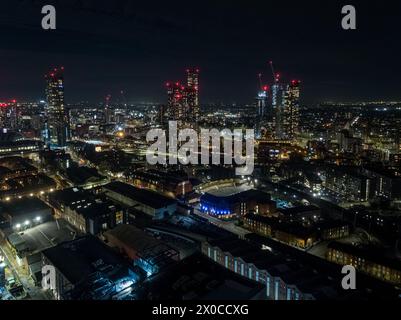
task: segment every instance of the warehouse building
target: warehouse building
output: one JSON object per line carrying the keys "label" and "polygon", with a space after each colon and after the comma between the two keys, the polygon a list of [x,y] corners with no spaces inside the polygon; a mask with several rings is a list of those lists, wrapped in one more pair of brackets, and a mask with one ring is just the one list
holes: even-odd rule
{"label": "warehouse building", "polygon": [[152,191],[138,188],[128,184],[116,181],[108,184],[102,187],[106,195],[112,200],[129,208],[134,207],[138,210],[143,212],[156,219],[162,219],[171,216],[177,209],[177,201]]}
{"label": "warehouse building", "polygon": [[168,266],[179,260],[179,253],[174,249],[143,231],[131,225],[121,225],[105,233],[105,237],[110,246],[118,248],[120,251],[132,261],[134,265],[139,267],[145,271],[148,276],[155,274],[162,270]]}
{"label": "warehouse building", "polygon": [[43,266],[46,265],[54,268],[55,272],[55,283],[51,291],[54,296],[57,300],[100,300],[115,299],[115,297],[119,297],[122,292],[129,294],[130,288],[138,281],[139,276],[129,264],[125,262],[123,258],[108,247],[100,240],[93,236],[89,235],[71,241],[62,243],[54,247],[42,251],[42,260]]}

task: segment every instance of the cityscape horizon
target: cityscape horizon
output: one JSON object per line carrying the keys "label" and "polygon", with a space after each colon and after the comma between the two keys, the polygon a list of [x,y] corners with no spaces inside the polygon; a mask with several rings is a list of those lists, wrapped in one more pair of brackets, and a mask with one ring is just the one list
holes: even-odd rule
{"label": "cityscape horizon", "polygon": [[323,6],[314,1],[306,3],[205,1],[200,4],[177,2],[154,4],[127,0],[105,1],[5,1],[0,6],[0,95],[0,305],[25,301],[87,301],[99,301],[99,309],[121,301],[152,316],[236,315],[245,316],[274,305],[276,301],[286,301],[284,308],[332,301],[331,310],[341,303],[391,301],[396,306],[401,300],[401,70],[399,31],[401,4],[331,1]]}

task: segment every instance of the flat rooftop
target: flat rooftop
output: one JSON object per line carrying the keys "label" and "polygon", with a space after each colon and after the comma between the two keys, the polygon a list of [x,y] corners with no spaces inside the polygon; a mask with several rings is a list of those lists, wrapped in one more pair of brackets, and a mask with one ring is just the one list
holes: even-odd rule
{"label": "flat rooftop", "polygon": [[68,242],[64,242],[54,247],[45,250],[41,253],[73,284],[76,284],[90,275],[98,271],[100,268],[104,270],[115,269],[113,268],[119,269],[123,266],[127,265],[124,259],[100,240],[93,236],[87,235]]}
{"label": "flat rooftop", "polygon": [[1,210],[14,218],[23,215],[25,215],[31,212],[35,212],[45,210],[52,210],[49,206],[38,198],[34,197],[32,198],[13,199],[12,201],[4,201],[0,203]]}
{"label": "flat rooftop", "polygon": [[164,251],[171,250],[171,248],[147,233],[136,227],[131,225],[123,224],[119,225],[113,229],[105,233],[106,239],[109,235],[117,239],[126,245],[132,248],[141,253],[144,253],[148,250],[152,248],[156,254],[156,251],[160,253]]}
{"label": "flat rooftop", "polygon": [[66,220],[60,219],[56,221],[52,221],[41,224],[34,227],[18,233],[13,233],[7,237],[17,244],[22,241],[25,245],[28,250],[28,254],[36,253],[60,243],[63,242],[72,240],[75,237],[79,236],[79,232],[65,221]]}
{"label": "flat rooftop", "polygon": [[150,207],[157,209],[165,207],[176,204],[176,200],[167,197],[155,192],[149,190],[138,188],[128,184],[116,181],[110,183],[103,186],[104,190],[109,190],[115,192],[133,200],[144,204]]}
{"label": "flat rooftop", "polygon": [[219,187],[217,186],[212,189],[208,190],[207,193],[217,197],[226,197],[231,196],[251,189],[253,188],[249,186],[244,184],[240,186]]}
{"label": "flat rooftop", "polygon": [[147,294],[151,293],[155,300],[167,299],[182,300],[249,300],[259,296],[265,290],[265,286],[240,276],[214,263],[211,263],[209,259],[199,253],[197,253],[181,261],[168,270],[147,280],[143,286],[144,296],[138,298],[146,299]]}

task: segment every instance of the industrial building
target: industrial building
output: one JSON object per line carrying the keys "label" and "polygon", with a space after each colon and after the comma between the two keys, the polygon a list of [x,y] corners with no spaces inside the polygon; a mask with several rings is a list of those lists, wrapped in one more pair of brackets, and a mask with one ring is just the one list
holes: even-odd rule
{"label": "industrial building", "polygon": [[104,235],[110,246],[118,248],[120,251],[132,261],[134,265],[139,267],[145,271],[148,277],[149,276],[159,272],[179,259],[179,253],[174,249],[143,231],[131,225],[121,225],[111,230],[107,231]]}
{"label": "industrial building", "polygon": [[82,232],[88,233],[96,235],[104,231],[115,227],[115,226],[126,222],[126,217],[125,212],[122,207],[114,203],[103,196],[93,194],[89,191],[77,188],[68,188],[70,189],[59,190],[48,195],[48,201],[56,211],[56,213]]}
{"label": "industrial building", "polygon": [[123,258],[94,236],[88,235],[72,241],[62,243],[54,247],[47,249],[42,252],[42,264],[54,267],[55,273],[55,287],[50,289],[56,300],[99,300],[114,299],[124,292],[128,295],[132,290],[132,286],[138,281],[139,276],[129,264],[125,262]]}
{"label": "industrial building", "polygon": [[0,209],[1,214],[7,222],[7,226],[17,231],[33,227],[34,226],[43,223],[52,219],[52,209],[41,200],[35,197],[29,198],[15,199],[11,201],[4,201],[0,203]]}
{"label": "industrial building", "polygon": [[356,290],[344,290],[341,285],[342,274],[341,267],[322,259],[272,240],[253,234],[248,234],[245,241],[235,238],[229,238],[207,241],[202,244],[202,253],[212,261],[241,276],[264,285],[265,290],[263,298],[269,300],[330,300],[365,299],[396,299],[398,295],[397,291],[391,286],[380,281],[358,274],[358,285]]}
{"label": "industrial building", "polygon": [[159,170],[155,170],[151,170],[141,171],[135,171],[131,173],[130,177],[133,181],[134,185],[140,188],[144,188],[152,190],[156,190],[168,196],[173,198],[181,196],[184,196],[192,191],[192,185],[187,176],[180,176],[175,172],[167,172]]}
{"label": "industrial building", "polygon": [[150,215],[154,219],[162,219],[170,216],[177,210],[177,204],[176,200],[167,197],[155,192],[144,189],[141,189],[128,184],[116,181],[103,186],[102,188],[106,195],[112,200],[129,208],[134,207],[138,210]]}

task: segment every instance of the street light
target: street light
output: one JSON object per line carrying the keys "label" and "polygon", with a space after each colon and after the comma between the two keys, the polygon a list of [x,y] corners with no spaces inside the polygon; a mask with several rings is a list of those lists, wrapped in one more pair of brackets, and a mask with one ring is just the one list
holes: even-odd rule
{"label": "street light", "polygon": [[26,220],[24,224],[27,226],[30,224],[29,220]]}
{"label": "street light", "polygon": [[41,217],[39,216],[34,219],[38,222],[41,220]]}
{"label": "street light", "polygon": [[16,227],[18,229],[22,228],[21,227],[21,224],[17,224]]}

